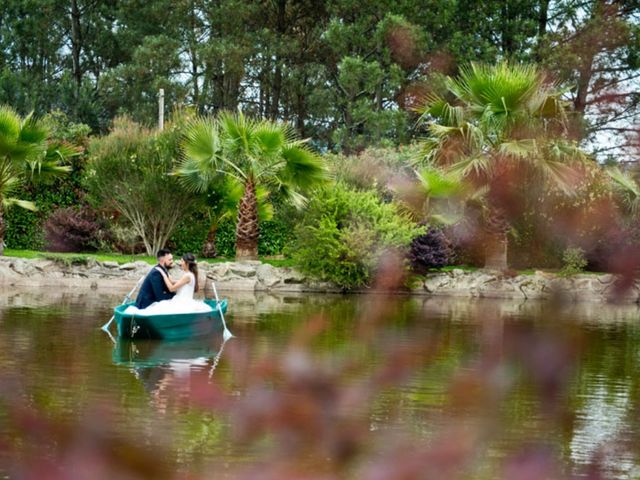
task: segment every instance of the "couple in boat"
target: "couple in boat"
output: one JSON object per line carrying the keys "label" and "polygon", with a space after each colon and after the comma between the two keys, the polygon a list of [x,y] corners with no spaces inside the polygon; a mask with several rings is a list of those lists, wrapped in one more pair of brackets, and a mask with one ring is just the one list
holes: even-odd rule
{"label": "couple in boat", "polygon": [[190,253],[184,254],[179,263],[184,275],[175,282],[169,277],[168,270],[174,267],[173,255],[169,249],[160,249],[157,254],[158,263],[145,278],[143,282],[136,300],[136,304],[127,308],[124,313],[140,315],[161,315],[183,313],[195,313],[212,311],[211,307],[204,302],[193,299],[194,293],[198,291],[198,274],[197,263],[194,255]]}

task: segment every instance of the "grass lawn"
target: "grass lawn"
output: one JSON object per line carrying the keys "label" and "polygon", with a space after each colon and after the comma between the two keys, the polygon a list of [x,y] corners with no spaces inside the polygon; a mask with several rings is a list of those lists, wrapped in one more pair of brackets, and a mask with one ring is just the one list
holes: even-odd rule
{"label": "grass lawn", "polygon": [[[58,260],[67,263],[84,263],[89,259],[94,259],[98,261],[113,261],[122,264],[137,261],[143,261],[151,265],[156,264],[156,258],[142,255],[132,255],[109,253],[64,253],[9,249],[4,249],[4,256],[31,259],[39,258],[43,259]],[[277,267],[292,267],[294,262],[290,259],[274,259],[261,257],[260,261],[270,264]],[[202,259],[199,263],[219,263],[234,260],[226,258]]]}

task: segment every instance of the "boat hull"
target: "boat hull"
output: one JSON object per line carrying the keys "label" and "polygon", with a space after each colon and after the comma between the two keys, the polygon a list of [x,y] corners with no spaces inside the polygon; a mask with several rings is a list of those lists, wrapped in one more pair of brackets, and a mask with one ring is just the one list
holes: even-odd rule
{"label": "boat hull", "polygon": [[129,338],[134,339],[151,338],[167,340],[178,340],[209,335],[220,330],[221,320],[220,308],[223,313],[227,311],[227,300],[221,300],[219,305],[215,300],[204,300],[213,310],[209,312],[189,313],[149,316],[125,314],[124,310],[134,303],[119,305],[114,310],[114,316],[117,326],[119,338]]}

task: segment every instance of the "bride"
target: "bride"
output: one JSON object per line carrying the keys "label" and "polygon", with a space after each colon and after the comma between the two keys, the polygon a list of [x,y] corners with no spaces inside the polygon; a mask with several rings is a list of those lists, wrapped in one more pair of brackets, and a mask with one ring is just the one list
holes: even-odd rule
{"label": "bride", "polygon": [[[168,290],[177,293],[172,299],[156,302],[143,309],[137,310],[136,314],[143,315],[173,314],[184,313],[192,313],[207,312],[213,309],[203,301],[194,300],[194,293],[198,291],[198,272],[197,263],[195,257],[192,253],[185,253],[179,262],[179,265],[184,273],[181,278],[174,283],[164,271],[160,271]],[[126,313],[135,313],[128,310],[134,307],[129,307]]]}

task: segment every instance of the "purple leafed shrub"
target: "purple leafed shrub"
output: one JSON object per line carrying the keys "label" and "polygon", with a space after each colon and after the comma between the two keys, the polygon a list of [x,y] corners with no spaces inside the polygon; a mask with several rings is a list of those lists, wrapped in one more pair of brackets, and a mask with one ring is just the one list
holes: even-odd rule
{"label": "purple leafed shrub", "polygon": [[96,217],[95,212],[88,207],[69,207],[56,210],[49,217],[45,223],[45,236],[47,247],[50,251],[65,252],[79,252],[96,250],[98,242],[101,236],[101,226]]}
{"label": "purple leafed shrub", "polygon": [[450,242],[442,231],[436,228],[430,227],[425,234],[419,236],[413,239],[408,256],[412,269],[417,273],[426,273],[429,269],[442,267],[447,265],[453,260],[453,252]]}

